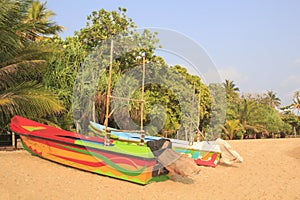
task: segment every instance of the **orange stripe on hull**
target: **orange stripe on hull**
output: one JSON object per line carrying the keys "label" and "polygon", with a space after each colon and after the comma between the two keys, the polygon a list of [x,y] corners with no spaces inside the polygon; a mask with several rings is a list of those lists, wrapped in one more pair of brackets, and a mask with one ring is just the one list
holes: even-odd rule
{"label": "orange stripe on hull", "polygon": [[[21,136],[23,143],[31,150],[36,153],[40,156],[44,158],[52,161],[83,170],[97,173],[127,180],[140,183],[146,183],[152,178],[152,174],[153,166],[148,167],[140,174],[136,176],[130,176],[123,173],[107,165],[98,165],[95,163],[103,162],[102,160],[91,155],[84,154],[51,146],[36,141],[32,141],[29,137]],[[70,158],[86,162],[94,163],[94,165],[90,166],[82,164],[69,160],[62,158],[65,157]],[[118,164],[119,166],[124,168],[128,170],[136,170],[138,166],[135,166],[123,164]],[[114,157],[109,160],[114,161]],[[96,165],[98,167],[92,167]],[[57,157],[62,156],[64,157]]]}

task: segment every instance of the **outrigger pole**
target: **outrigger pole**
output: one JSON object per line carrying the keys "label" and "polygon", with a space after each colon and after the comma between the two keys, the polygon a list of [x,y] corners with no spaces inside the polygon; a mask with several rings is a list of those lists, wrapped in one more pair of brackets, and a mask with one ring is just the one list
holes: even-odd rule
{"label": "outrigger pole", "polygon": [[[204,139],[204,135],[201,132],[199,128],[200,124],[201,116],[200,118],[201,108],[201,85],[200,83],[200,88],[198,96],[198,103],[199,105],[197,107],[197,116],[198,118],[196,124],[193,122],[192,115],[193,117],[192,113],[194,112],[191,112],[191,116],[190,131],[191,134],[189,144],[190,142],[190,146],[191,144],[192,146],[194,137],[191,126],[195,126],[197,131],[197,143],[201,142],[200,141],[200,139],[201,135]],[[194,89],[193,104],[194,106],[195,102],[196,90],[195,83],[194,84]]]}
{"label": "outrigger pole", "polygon": [[109,111],[110,103],[110,98],[113,98],[123,100],[129,100],[136,101],[141,103],[141,113],[140,126],[140,130],[113,130],[122,132],[126,131],[127,132],[133,132],[140,133],[140,145],[144,145],[145,132],[144,129],[143,125],[144,105],[144,90],[145,70],[145,55],[143,55],[142,65],[143,69],[142,74],[142,99],[140,100],[128,98],[119,97],[111,96],[111,85],[112,73],[113,53],[113,40],[111,40],[110,55],[109,73],[108,82],[107,94],[106,103],[106,112],[104,124],[105,128],[105,140],[104,144],[105,146],[109,146],[110,142],[110,129],[108,129],[108,119],[110,115]]}
{"label": "outrigger pole", "polygon": [[105,124],[105,140],[104,145],[107,146],[110,144],[110,130],[108,130],[108,126],[109,110],[110,105],[111,89],[112,70],[113,56],[113,41],[111,38],[110,55],[109,72],[107,93],[106,106],[106,112],[104,126]]}
{"label": "outrigger pole", "polygon": [[144,145],[145,132],[143,128],[143,124],[144,108],[144,93],[145,71],[145,55],[143,55],[142,68],[143,68],[142,71],[142,86],[141,103],[141,111],[140,128],[140,132],[141,130],[140,137],[140,145]]}
{"label": "outrigger pole", "polygon": [[200,88],[198,98],[199,105],[198,108],[198,114],[197,129],[197,143],[201,142],[200,141],[200,135],[201,133],[199,128],[200,124],[201,117],[200,112],[201,114],[201,85],[200,83]]}

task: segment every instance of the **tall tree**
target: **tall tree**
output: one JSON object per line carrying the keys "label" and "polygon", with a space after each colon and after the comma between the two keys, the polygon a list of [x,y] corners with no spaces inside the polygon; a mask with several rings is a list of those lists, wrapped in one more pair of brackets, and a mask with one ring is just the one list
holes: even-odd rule
{"label": "tall tree", "polygon": [[296,111],[297,115],[300,116],[300,91],[296,91],[294,94],[292,101],[293,102],[289,105],[282,107],[281,109],[285,111],[294,112]]}
{"label": "tall tree", "polygon": [[271,89],[269,92],[268,90],[265,94],[265,98],[264,99],[268,105],[274,108],[280,106],[281,102],[280,97],[279,99],[276,95],[276,93],[274,93]]}
{"label": "tall tree", "polygon": [[240,122],[246,131],[247,130],[251,130],[257,132],[257,128],[251,124],[250,120],[251,114],[255,108],[256,102],[248,97],[249,98],[243,97],[245,98],[241,99],[238,110],[238,118]]}
{"label": "tall tree", "polygon": [[297,133],[298,131],[299,133],[300,127],[300,117],[295,115],[294,113],[289,110],[287,111],[285,111],[282,115],[282,119],[285,123],[289,124],[292,128],[288,133],[292,135],[296,135]]}
{"label": "tall tree", "polygon": [[[68,100],[73,91],[73,85],[77,94],[73,100],[72,109],[70,102],[66,102],[70,111],[75,110],[75,119],[86,123],[81,125],[81,127],[87,127],[89,120],[95,120],[103,124],[106,108],[106,100],[108,72],[108,67],[110,63],[110,44],[113,44],[113,59],[112,90],[115,84],[119,80],[122,73],[141,64],[141,59],[137,59],[140,52],[144,52],[146,60],[156,62],[157,57],[153,56],[154,47],[156,43],[153,32],[145,31],[140,35],[135,29],[135,26],[131,19],[126,16],[126,9],[120,8],[116,11],[109,11],[102,9],[98,11],[93,11],[87,18],[87,23],[85,27],[76,32],[74,37],[67,38],[66,41],[57,41],[57,44],[64,50],[58,53],[51,63],[51,70],[47,74],[47,85],[68,92],[61,92],[63,99]],[[141,107],[133,105],[132,113],[137,114],[136,109]],[[115,125],[111,117],[109,120],[111,126]],[[85,95],[95,95],[89,98]],[[90,102],[90,99],[94,99],[96,102]],[[129,47],[137,47],[135,50]],[[95,83],[99,78],[99,83]],[[82,79],[76,77],[82,76]]]}
{"label": "tall tree", "polygon": [[6,58],[13,55],[21,48],[20,45],[20,38],[16,33],[18,24],[18,20],[16,20],[21,18],[21,16],[20,7],[15,3],[11,1],[7,0],[0,0],[0,44],[1,42],[0,49],[0,62],[4,60],[4,58]]}
{"label": "tall tree", "polygon": [[0,41],[5,41],[2,46],[1,44],[0,53],[0,119],[1,127],[7,128],[7,124],[13,115],[22,115],[25,117],[38,118],[47,116],[53,114],[60,113],[63,109],[59,101],[53,93],[40,84],[42,75],[47,67],[47,63],[45,57],[48,52],[47,48],[40,44],[29,42],[23,39],[24,32],[26,25],[23,23],[24,19],[24,13],[26,13],[28,7],[25,1],[0,0],[0,32],[5,34],[0,34]]}
{"label": "tall tree", "polygon": [[58,25],[53,21],[50,19],[56,14],[52,11],[47,9],[46,6],[47,2],[45,2],[41,3],[40,0],[30,0],[29,2],[28,9],[24,18],[23,23],[27,26],[27,30],[23,32],[25,38],[33,41],[39,38],[50,35],[57,34],[57,33],[62,31],[63,27]]}
{"label": "tall tree", "polygon": [[224,83],[223,82],[223,86],[224,86],[227,98],[232,97],[230,98],[234,98],[237,97],[237,93],[239,90],[239,89],[234,82],[227,79],[226,79]]}
{"label": "tall tree", "polygon": [[128,34],[130,30],[136,27],[132,19],[127,17],[125,8],[119,8],[118,11],[108,11],[104,9],[97,11],[93,11],[87,18],[88,22],[86,23],[86,27],[82,28],[79,32],[75,32],[81,42],[90,50],[92,50],[100,45],[106,45],[102,43],[120,34],[124,34],[124,35]]}
{"label": "tall tree", "polygon": [[187,72],[187,69],[179,65],[174,65],[176,66],[170,67],[172,68],[177,72],[184,77],[185,80],[189,83],[192,88],[194,87],[195,91],[195,95],[194,100],[198,105],[194,106],[193,112],[197,111],[196,108],[198,106],[199,116],[197,119],[199,124],[199,129],[204,131],[209,124],[211,116],[210,115],[212,100],[211,92],[209,91],[209,87],[203,84],[199,76],[192,75]]}
{"label": "tall tree", "polygon": [[296,91],[294,95],[293,103],[291,104],[291,108],[295,109],[297,110],[297,114],[299,117],[300,111],[300,91]]}
{"label": "tall tree", "polygon": [[[281,109],[285,111],[285,116],[284,114],[285,119],[290,119],[286,122],[289,123],[293,128],[293,134],[296,136],[300,129],[300,91],[297,91],[294,93],[293,100],[292,104],[289,105],[282,108]],[[289,120],[291,119],[293,120]]]}
{"label": "tall tree", "polygon": [[210,134],[205,136],[211,137],[211,139],[221,137],[222,127],[225,122],[226,118],[226,94],[222,84],[218,83],[211,83],[210,85],[209,83],[209,88],[212,100],[210,114],[210,123],[209,121],[210,128],[208,132]]}

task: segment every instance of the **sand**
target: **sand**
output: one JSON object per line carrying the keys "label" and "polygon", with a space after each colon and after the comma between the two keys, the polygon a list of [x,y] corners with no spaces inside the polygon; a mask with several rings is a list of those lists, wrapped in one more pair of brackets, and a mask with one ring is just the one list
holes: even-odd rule
{"label": "sand", "polygon": [[232,147],[240,153],[244,159],[244,163],[233,166],[219,165],[215,168],[203,167],[199,167],[202,171],[192,179],[184,178],[173,175],[170,180],[163,182],[153,183],[143,186],[124,181],[78,170],[60,165],[31,155],[25,151],[0,152],[0,199],[110,199],[161,199],[179,199],[184,200],[195,199],[253,199],[257,200],[262,199],[285,199],[289,200],[300,199],[300,139],[267,139],[263,140],[255,140],[229,141]]}

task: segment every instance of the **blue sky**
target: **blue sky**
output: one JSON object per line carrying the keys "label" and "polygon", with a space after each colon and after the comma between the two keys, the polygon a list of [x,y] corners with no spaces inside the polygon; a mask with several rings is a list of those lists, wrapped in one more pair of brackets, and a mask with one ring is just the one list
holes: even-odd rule
{"label": "blue sky", "polygon": [[174,0],[131,1],[119,0],[104,1],[90,0],[79,1],[69,0],[48,0],[47,8],[54,11],[57,15],[53,18],[58,24],[66,27],[66,31],[60,35],[64,37],[73,35],[74,31],[84,27],[86,23],[86,17],[93,11],[103,8],[107,10],[115,10],[119,7],[127,7],[127,16],[133,19],[137,26],[141,28],[154,27],[165,28],[180,32],[192,39],[205,49],[207,53],[215,64],[222,78],[233,80],[243,93],[263,93],[267,90],[273,90],[282,101],[283,106],[291,103],[293,92],[300,89],[300,0],[290,0],[280,1],[276,0],[252,1],[213,1],[191,0],[184,1]]}

